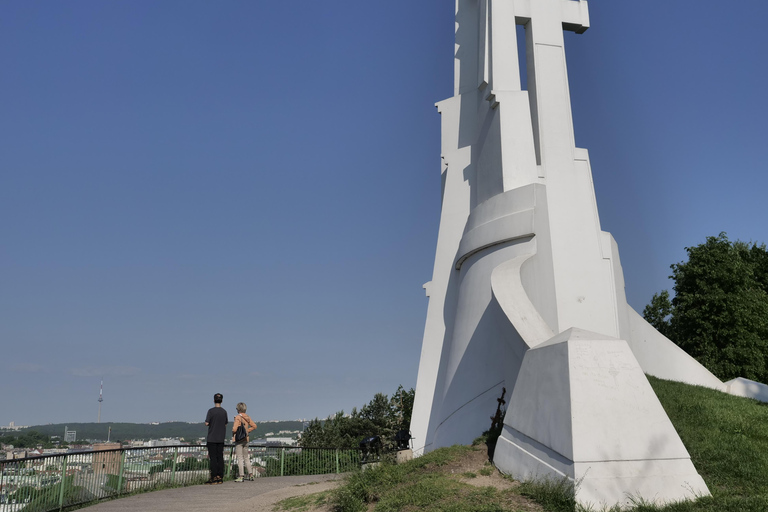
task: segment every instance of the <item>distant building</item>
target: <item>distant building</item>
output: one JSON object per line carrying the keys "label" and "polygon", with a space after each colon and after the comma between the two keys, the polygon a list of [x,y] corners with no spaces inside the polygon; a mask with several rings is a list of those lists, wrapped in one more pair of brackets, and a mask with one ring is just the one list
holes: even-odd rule
{"label": "distant building", "polygon": [[69,432],[68,427],[65,426],[65,434],[64,441],[67,443],[72,443],[76,442],[76,431],[70,431]]}
{"label": "distant building", "polygon": [[27,426],[23,426],[19,425],[19,426],[15,425],[15,422],[11,421],[8,426],[0,426],[0,430],[8,430],[17,431],[21,429],[25,429],[29,427]]}
{"label": "distant building", "polygon": [[44,449],[43,452],[46,455],[65,454],[69,450],[62,448],[50,448],[48,449]]}
{"label": "distant building", "polygon": [[177,438],[164,438],[157,440],[150,440],[144,443],[145,448],[146,447],[174,446],[181,444],[181,441]]}
{"label": "distant building", "polygon": [[118,474],[121,460],[121,451],[108,451],[111,450],[117,450],[121,448],[121,443],[95,443],[93,446],[93,450],[101,453],[93,453],[93,468],[95,472],[101,472],[111,474]]}

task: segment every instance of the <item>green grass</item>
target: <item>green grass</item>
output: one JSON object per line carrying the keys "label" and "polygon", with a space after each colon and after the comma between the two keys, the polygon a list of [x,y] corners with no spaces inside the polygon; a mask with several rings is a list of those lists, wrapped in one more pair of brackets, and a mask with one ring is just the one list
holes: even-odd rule
{"label": "green grass", "polygon": [[[650,382],[687,449],[695,466],[705,481],[713,496],[658,507],[635,499],[633,512],[768,512],[768,405],[704,388],[649,377]],[[575,502],[572,484],[566,481],[551,481],[525,482],[514,488],[501,491],[490,487],[478,488],[461,481],[460,477],[469,480],[479,475],[490,476],[495,470],[491,465],[454,475],[440,469],[463,457],[471,447],[455,446],[440,449],[401,465],[385,463],[376,468],[351,474],[342,486],[330,493],[324,503],[335,512],[365,512],[371,504],[376,512],[517,512],[521,510],[521,496],[530,499],[547,512],[585,512]]]}
{"label": "green grass", "polygon": [[[713,495],[693,501],[685,501],[660,507],[635,499],[633,512],[768,512],[768,405],[754,400],[733,396],[706,388],[658,379],[648,376],[649,380],[661,403],[688,451],[695,466]],[[545,510],[554,512],[567,511],[581,508],[568,503],[570,491],[564,483],[561,490],[548,483],[525,483],[520,491],[544,506]]]}
{"label": "green grass", "polygon": [[531,499],[542,506],[547,512],[573,512],[577,507],[574,491],[574,487],[571,481],[564,479],[560,480],[546,479],[523,482],[519,490],[520,494]]}
{"label": "green grass", "polygon": [[709,389],[649,377],[650,382],[691,456],[692,461],[712,493],[712,497],[703,498],[694,503],[683,503],[660,508],[640,506],[635,509],[639,512],[662,510],[666,512],[763,512],[768,511],[768,405],[749,399],[732,396]]}
{"label": "green grass", "polygon": [[[693,501],[686,501],[660,507],[646,503],[642,500],[635,500],[633,512],[768,512],[768,404],[730,395],[706,388],[658,379],[648,376],[649,380],[661,403],[687,449],[695,466],[713,495]],[[522,492],[544,506],[545,510],[555,512],[574,510],[574,505],[567,504],[569,492],[566,486],[559,490],[547,488],[549,484],[529,483],[521,487]]]}
{"label": "green grass", "polygon": [[389,512],[417,510],[427,512],[504,512],[514,510],[504,506],[507,491],[499,491],[490,487],[480,488],[471,486],[451,477],[449,473],[439,470],[444,466],[460,458],[474,448],[463,446],[455,446],[448,448],[443,448],[403,464],[397,465],[384,463],[375,468],[350,475],[344,485],[332,492],[330,502],[335,512],[364,512],[370,504],[375,504],[376,512]]}
{"label": "green grass", "polygon": [[282,511],[303,512],[313,507],[319,507],[326,504],[329,497],[330,491],[323,491],[323,492],[307,495],[288,498],[277,503],[273,510],[276,511]]}
{"label": "green grass", "polygon": [[493,468],[487,467],[489,468],[484,468],[478,471],[479,474],[483,476],[489,476],[494,473],[492,472],[494,471]]}

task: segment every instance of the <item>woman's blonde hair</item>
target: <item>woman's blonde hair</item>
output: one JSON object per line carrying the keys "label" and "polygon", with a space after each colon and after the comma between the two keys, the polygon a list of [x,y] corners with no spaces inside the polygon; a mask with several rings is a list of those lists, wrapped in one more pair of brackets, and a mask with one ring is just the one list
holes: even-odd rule
{"label": "woman's blonde hair", "polygon": [[245,413],[247,409],[246,403],[240,402],[236,405],[236,410],[240,413]]}

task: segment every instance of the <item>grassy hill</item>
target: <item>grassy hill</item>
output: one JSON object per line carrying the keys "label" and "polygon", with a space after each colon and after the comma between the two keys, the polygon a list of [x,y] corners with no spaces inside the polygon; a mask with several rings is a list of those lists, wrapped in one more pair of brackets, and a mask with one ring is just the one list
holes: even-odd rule
{"label": "grassy hill", "polygon": [[672,512],[704,511],[711,512],[768,512],[768,404],[745,398],[732,396],[709,389],[648,377],[651,384],[687,449],[695,466],[707,484],[712,495],[697,502],[671,506],[660,510]]}
{"label": "grassy hill", "polygon": [[[129,423],[82,423],[52,424],[32,426],[10,435],[18,435],[30,431],[36,431],[48,436],[54,435],[59,436],[63,439],[65,427],[77,432],[77,440],[106,440],[108,435],[109,427],[112,427],[110,440],[143,440],[180,437],[186,440],[195,440],[207,434],[207,427],[202,423],[172,422],[166,422],[157,424]],[[257,438],[269,432],[277,433],[282,430],[303,430],[303,421],[279,421],[257,422],[258,428],[255,434]]]}
{"label": "grassy hill", "polygon": [[[438,449],[406,464],[388,465],[350,475],[338,490],[279,504],[279,510],[311,512],[363,512],[371,510],[389,512],[504,512],[537,511],[557,512],[585,511],[574,503],[572,487],[560,483],[515,482],[507,477],[502,477],[484,462],[485,451],[461,446]],[[661,507],[639,503],[633,510],[639,512],[768,512],[768,404],[707,389],[648,377],[651,384],[689,452],[695,466],[707,484],[712,495],[693,502],[682,502]]]}

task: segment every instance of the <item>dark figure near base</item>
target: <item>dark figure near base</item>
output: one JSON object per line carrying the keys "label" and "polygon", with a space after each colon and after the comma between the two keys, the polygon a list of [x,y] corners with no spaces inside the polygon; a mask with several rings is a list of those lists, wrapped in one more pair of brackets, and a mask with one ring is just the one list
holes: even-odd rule
{"label": "dark figure near base", "polygon": [[405,450],[410,448],[410,441],[412,438],[410,431],[402,429],[396,432],[395,437],[396,448],[398,451]]}
{"label": "dark figure near base", "polygon": [[224,469],[224,444],[226,433],[226,426],[228,422],[228,415],[226,411],[221,405],[223,401],[223,395],[217,392],[214,396],[214,407],[208,410],[204,424],[208,427],[207,444],[209,458],[211,478],[205,484],[221,484],[223,481]]}
{"label": "dark figure near base", "polygon": [[371,457],[375,457],[375,461],[379,459],[382,446],[381,438],[378,436],[374,436],[363,439],[359,444],[362,454],[361,463],[367,463]]}

